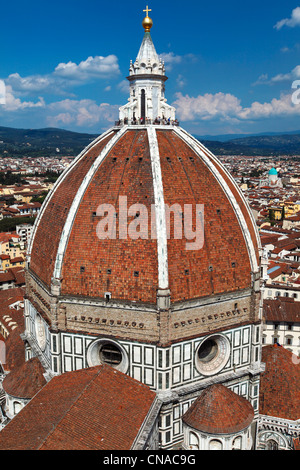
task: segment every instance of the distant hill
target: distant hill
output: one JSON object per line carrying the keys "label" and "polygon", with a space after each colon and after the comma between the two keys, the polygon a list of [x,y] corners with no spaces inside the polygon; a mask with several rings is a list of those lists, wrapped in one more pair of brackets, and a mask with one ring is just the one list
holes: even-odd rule
{"label": "distant hill", "polygon": [[0,127],[0,143],[0,156],[30,156],[30,157],[62,155],[75,156],[81,152],[85,147],[97,137],[97,135],[73,132],[55,128],[37,129],[17,129],[5,127]]}
{"label": "distant hill", "polygon": [[[32,157],[65,155],[72,156],[76,156],[91,142],[97,137],[97,134],[79,133],[56,128],[34,129],[17,129],[6,127],[0,127],[0,156],[14,156],[18,157],[27,156]],[[200,141],[216,155],[240,155],[255,156],[300,155],[300,131],[279,134],[273,133],[254,135],[245,135],[201,136],[196,136]]]}
{"label": "distant hill", "polygon": [[298,134],[274,134],[251,136],[247,136],[239,138],[235,138],[225,141],[215,141],[198,139],[214,153],[218,155],[237,155],[260,156],[270,156],[289,155],[291,156],[300,155],[300,130]]}
{"label": "distant hill", "polygon": [[285,135],[294,135],[299,134],[300,136],[300,130],[296,130],[298,131],[280,132],[269,132],[254,134],[234,134],[210,135],[194,136],[198,139],[202,141],[213,141],[224,142],[231,141],[237,139],[253,137],[258,137]]}

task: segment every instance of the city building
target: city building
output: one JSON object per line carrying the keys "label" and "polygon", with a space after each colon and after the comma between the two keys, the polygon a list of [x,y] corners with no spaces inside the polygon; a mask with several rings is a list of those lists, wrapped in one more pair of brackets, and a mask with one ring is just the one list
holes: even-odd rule
{"label": "city building", "polygon": [[267,345],[278,344],[284,347],[296,356],[300,358],[300,311],[299,304],[293,298],[278,298],[275,300],[264,300],[264,328],[262,341],[263,345]]}

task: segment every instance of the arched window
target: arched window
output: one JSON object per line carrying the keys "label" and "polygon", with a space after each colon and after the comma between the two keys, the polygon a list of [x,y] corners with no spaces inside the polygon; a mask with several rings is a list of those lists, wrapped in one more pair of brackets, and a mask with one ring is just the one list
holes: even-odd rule
{"label": "arched window", "polygon": [[199,450],[199,441],[198,437],[195,433],[191,432],[189,434],[189,449],[194,450]]}
{"label": "arched window", "polygon": [[145,122],[146,114],[146,98],[145,91],[143,88],[141,91],[141,117],[143,121],[143,123]]}
{"label": "arched window", "polygon": [[223,450],[223,445],[221,441],[217,440],[211,440],[209,444],[209,450]]}
{"label": "arched window", "polygon": [[266,450],[272,450],[270,451],[278,450],[278,444],[275,440],[271,439],[267,441],[266,446]]}
{"label": "arched window", "polygon": [[15,415],[19,413],[20,412],[22,408],[22,404],[19,402],[15,401],[13,404],[13,408],[14,412]]}
{"label": "arched window", "polygon": [[233,450],[241,450],[242,448],[242,437],[240,436],[238,437],[236,437],[233,442],[232,447]]}

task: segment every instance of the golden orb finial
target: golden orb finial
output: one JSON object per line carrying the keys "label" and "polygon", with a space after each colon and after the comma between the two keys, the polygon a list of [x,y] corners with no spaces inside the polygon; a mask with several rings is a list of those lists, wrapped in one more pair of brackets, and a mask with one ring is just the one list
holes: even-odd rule
{"label": "golden orb finial", "polygon": [[152,20],[149,16],[148,13],[152,11],[152,10],[148,8],[148,4],[145,11],[144,9],[143,11],[146,12],[146,16],[143,21],[142,24],[145,30],[145,32],[150,32],[151,29],[153,25],[153,21]]}

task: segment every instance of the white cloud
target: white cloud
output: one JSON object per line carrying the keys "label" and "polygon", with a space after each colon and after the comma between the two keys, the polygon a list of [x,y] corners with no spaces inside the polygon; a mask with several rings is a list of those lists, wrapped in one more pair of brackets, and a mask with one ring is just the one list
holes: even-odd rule
{"label": "white cloud", "polygon": [[183,58],[182,56],[176,55],[172,52],[168,52],[170,53],[164,53],[160,54],[160,58],[164,61],[166,65],[170,65],[177,64],[181,63]]}
{"label": "white cloud", "polygon": [[294,80],[300,78],[300,65],[297,65],[290,73],[286,74],[279,74],[271,79],[272,82],[276,82],[289,81]]}
{"label": "white cloud", "polygon": [[291,17],[289,18],[283,19],[276,23],[277,24],[273,27],[278,30],[285,26],[293,28],[293,27],[300,26],[300,7],[296,7],[292,12]]}
{"label": "white cloud", "polygon": [[2,107],[4,111],[11,112],[27,109],[25,108],[44,108],[45,106],[45,102],[43,98],[39,96],[39,100],[37,102],[27,101],[21,101],[21,99],[20,98],[16,98],[11,87],[10,85],[6,86],[5,95],[5,99],[6,97],[5,103]]}
{"label": "white cloud", "polygon": [[129,89],[129,84],[128,80],[122,80],[117,86],[118,90],[122,93],[127,94],[125,95],[129,95],[130,87]]}
{"label": "white cloud", "polygon": [[6,79],[6,83],[10,85],[16,91],[23,91],[30,92],[43,91],[49,87],[51,81],[49,77],[45,75],[45,76],[36,75],[23,78],[17,73],[12,74]]}
{"label": "white cloud", "polygon": [[184,77],[180,74],[179,74],[176,80],[176,83],[179,88],[183,88],[186,84],[186,81]]}
{"label": "white cloud", "polygon": [[256,102],[252,103],[249,108],[244,108],[239,114],[239,118],[244,119],[258,119],[274,117],[293,116],[300,115],[300,106],[293,105],[292,98],[291,94],[284,94],[278,99],[274,98],[270,102],[262,103]]}
{"label": "white cloud", "polygon": [[187,95],[183,96],[181,93],[177,93],[176,100],[173,104],[177,109],[178,118],[183,121],[194,121],[192,120],[209,121],[215,120],[224,121],[228,121],[235,123],[239,121],[263,119],[272,117],[293,116],[300,116],[300,106],[294,105],[290,94],[283,95],[278,99],[274,98],[269,102],[263,103],[253,102],[250,107],[243,108],[239,99],[233,95],[229,94],[220,93],[214,94],[206,94],[202,96],[195,97],[191,97]]}
{"label": "white cloud", "polygon": [[72,62],[64,63],[60,63],[53,72],[43,75],[32,75],[23,77],[18,73],[14,73],[8,76],[5,80],[6,85],[11,87],[15,94],[26,95],[33,95],[39,93],[43,93],[59,95],[66,95],[70,97],[75,96],[68,90],[75,85],[83,85],[92,81],[100,79],[106,79],[114,77],[120,74],[118,59],[115,55],[110,55],[106,57],[99,56],[91,57],[81,62],[78,65]]}
{"label": "white cloud", "polygon": [[114,123],[117,118],[119,107],[104,103],[98,105],[95,101],[87,99],[79,100],[73,100],[68,99],[52,103],[48,106],[48,114],[47,121],[48,125],[53,126],[66,125],[73,124],[78,127],[91,127],[100,122],[110,123]]}
{"label": "white cloud", "polygon": [[300,77],[300,65],[297,65],[291,72],[284,74],[279,74],[269,79],[269,78],[267,74],[263,75],[261,75],[258,79],[253,85],[269,84],[275,84],[281,82],[289,81],[293,81],[299,79]]}
{"label": "white cloud", "polygon": [[72,95],[69,91],[67,94],[66,89],[71,84],[64,79],[59,78],[52,75],[33,75],[25,77],[21,77],[19,73],[15,73],[8,76],[5,80],[6,85],[11,87],[14,93],[21,95],[35,95],[38,93],[43,93],[61,95]]}
{"label": "white cloud", "polygon": [[44,127],[48,126],[55,127],[70,127],[82,130],[82,128],[89,129],[94,128],[99,131],[112,125],[118,117],[119,106],[106,103],[97,104],[95,100],[85,99],[80,100],[72,99],[65,99],[47,104],[41,96],[36,100],[23,100],[15,95],[10,85],[5,86],[5,104],[0,104],[0,115],[3,122],[4,119],[7,123],[24,122],[25,119],[28,127]]}
{"label": "white cloud", "polygon": [[188,95],[182,95],[182,93],[176,93],[176,100],[173,104],[177,109],[178,114],[181,120],[186,121],[197,119],[206,120],[210,120],[217,117],[220,118],[226,118],[230,116],[236,116],[241,110],[240,102],[237,98],[230,94],[220,93],[214,94],[206,94],[202,96],[201,95],[195,98]]}
{"label": "white cloud", "polygon": [[163,53],[159,55],[159,56],[165,64],[165,66],[168,71],[172,70],[173,66],[176,65],[180,64],[185,60],[187,59],[191,61],[196,61],[197,59],[195,55],[193,54],[187,54],[182,56],[174,54],[173,52],[169,52],[167,53]]}
{"label": "white cloud", "polygon": [[55,69],[54,73],[55,75],[73,80],[85,81],[91,78],[97,77],[98,78],[108,78],[119,74],[120,72],[118,61],[118,58],[114,55],[110,55],[106,57],[100,56],[93,57],[89,57],[84,61],[80,62],[78,65],[75,63],[70,61],[67,63],[60,63]]}

